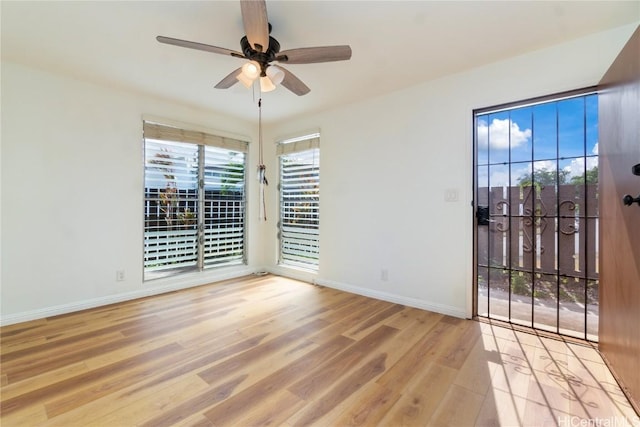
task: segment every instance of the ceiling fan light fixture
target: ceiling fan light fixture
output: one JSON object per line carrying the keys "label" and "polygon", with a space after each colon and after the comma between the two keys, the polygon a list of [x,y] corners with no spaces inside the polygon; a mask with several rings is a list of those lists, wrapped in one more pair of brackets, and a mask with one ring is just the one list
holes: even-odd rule
{"label": "ceiling fan light fixture", "polygon": [[283,81],[285,75],[283,70],[278,67],[272,65],[267,68],[266,73],[269,78],[273,84],[277,86],[278,85]]}
{"label": "ceiling fan light fixture", "polygon": [[253,61],[249,61],[242,66],[242,74],[246,77],[252,81],[256,79],[260,74],[261,72],[261,68],[259,64],[257,62]]}
{"label": "ceiling fan light fixture", "polygon": [[236,77],[237,80],[241,83],[248,89],[251,88],[255,79],[248,78],[248,77],[243,74],[245,73],[240,72]]}
{"label": "ceiling fan light fixture", "polygon": [[260,78],[260,86],[261,92],[268,92],[273,91],[276,87],[269,77],[265,76],[261,77]]}

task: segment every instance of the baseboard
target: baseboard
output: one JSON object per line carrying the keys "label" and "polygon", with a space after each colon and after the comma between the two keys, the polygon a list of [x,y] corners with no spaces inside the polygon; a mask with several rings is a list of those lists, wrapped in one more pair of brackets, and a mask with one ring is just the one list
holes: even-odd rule
{"label": "baseboard", "polygon": [[461,318],[466,318],[465,309],[434,303],[422,300],[379,291],[325,279],[319,279],[315,273],[299,269],[277,266],[271,266],[260,269],[246,267],[203,277],[199,275],[189,275],[159,279],[152,281],[153,286],[149,286],[150,281],[145,284],[145,288],[139,290],[39,309],[7,315],[0,316],[0,326],[4,326],[83,310],[160,294],[202,285],[213,282],[237,278],[251,274],[257,271],[266,271],[273,274],[332,288],[364,296]]}
{"label": "baseboard", "polygon": [[422,300],[385,292],[378,291],[367,288],[347,284],[335,281],[318,278],[314,274],[283,267],[271,267],[267,269],[270,273],[323,286],[389,302],[395,303],[426,310],[459,318],[467,318],[465,309],[440,304],[432,303]]}
{"label": "baseboard", "polygon": [[278,266],[270,266],[265,268],[264,271],[279,276],[281,276],[301,281],[316,284],[317,278],[317,273],[301,269],[296,268],[277,265]]}
{"label": "baseboard", "polygon": [[143,289],[91,299],[54,306],[7,315],[0,316],[0,326],[4,326],[84,310],[145,297],[156,295],[224,280],[232,279],[255,273],[255,268],[245,267],[244,267],[205,276],[193,274],[160,279],[143,283]]}

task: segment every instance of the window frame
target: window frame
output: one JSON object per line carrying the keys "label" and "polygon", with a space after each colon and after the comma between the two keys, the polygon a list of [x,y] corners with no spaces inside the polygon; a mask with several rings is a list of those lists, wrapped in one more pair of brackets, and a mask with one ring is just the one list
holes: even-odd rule
{"label": "window frame", "polygon": [[[278,161],[278,212],[277,234],[278,242],[278,266],[298,269],[314,273],[318,272],[320,264],[320,133],[313,133],[278,142],[276,150]],[[316,244],[308,245],[310,253],[316,255],[309,257],[312,262],[305,262],[294,258],[292,254],[288,254],[285,249],[285,245],[292,244],[287,235],[292,231],[285,229],[285,217],[288,213],[284,210],[285,198],[283,189],[285,185],[284,178],[283,160],[297,154],[302,154],[313,150],[310,173],[317,176],[312,183],[315,187],[316,203],[310,208],[315,211],[316,223],[315,227],[303,227],[303,229],[312,229],[316,233],[301,233],[305,235],[316,235],[316,239],[308,239]]]}

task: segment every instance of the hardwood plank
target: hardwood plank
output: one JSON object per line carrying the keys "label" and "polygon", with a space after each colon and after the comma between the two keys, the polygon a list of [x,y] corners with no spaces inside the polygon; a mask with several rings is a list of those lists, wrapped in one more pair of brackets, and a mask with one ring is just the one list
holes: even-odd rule
{"label": "hardwood plank", "polygon": [[255,348],[262,340],[264,336],[255,336],[223,347],[219,350],[185,362],[174,368],[155,376],[148,381],[140,384],[138,388],[134,388],[131,392],[136,392],[139,388],[143,387],[147,388],[170,380],[179,376],[195,372],[202,368],[213,364],[221,360],[225,360],[234,355],[243,353],[249,349]]}
{"label": "hardwood plank", "polygon": [[[529,393],[529,385],[531,381],[535,379],[533,368],[526,359],[521,347],[511,344],[506,344],[501,353],[502,362],[501,366],[496,369],[492,378],[492,388],[494,392],[499,391],[504,392],[516,397],[526,398]],[[529,349],[531,352],[535,349]]]}
{"label": "hardwood plank", "polygon": [[492,385],[492,378],[497,368],[502,365],[500,357],[494,343],[483,338],[477,340],[475,345],[458,371],[454,383],[471,391],[484,395]]}
{"label": "hardwood plank", "polygon": [[[283,425],[288,418],[294,414],[306,404],[303,400],[289,392],[287,389],[275,391],[262,405],[249,405],[245,406],[245,412],[233,423],[238,426],[276,426]],[[211,426],[216,425],[207,418]]]}
{"label": "hardwood plank", "polygon": [[15,367],[7,366],[7,375],[10,384],[39,375],[48,371],[66,366],[67,365],[85,360],[94,356],[106,353],[134,344],[138,341],[136,337],[118,338],[102,343],[102,341],[93,342],[94,345],[82,347],[76,351],[72,351],[59,353],[55,356],[36,358],[34,363],[30,363],[29,358],[25,361],[19,360]]}
{"label": "hardwood plank", "polygon": [[[484,396],[474,393],[454,384],[448,390],[427,425],[434,426],[451,426],[462,427],[475,425],[477,417],[484,402]],[[521,425],[519,424],[486,424],[489,425]],[[464,411],[460,406],[461,402],[464,402]]]}
{"label": "hardwood plank", "polygon": [[492,425],[510,423],[531,425],[556,423],[560,416],[633,418],[632,408],[594,348],[526,334],[507,328],[465,320],[272,276],[256,278],[252,276],[1,328],[3,361],[0,371],[0,421],[2,425],[87,426],[170,425],[181,426],[310,425],[327,426],[350,425]]}
{"label": "hardwood plank", "polygon": [[377,425],[389,410],[396,402],[400,398],[400,394],[384,387],[380,386],[374,382],[366,385],[361,393],[358,393],[356,400],[333,421],[333,425],[340,426],[364,426]]}
{"label": "hardwood plank", "polygon": [[359,390],[362,386],[380,375],[385,369],[386,354],[382,353],[372,358],[364,365],[337,383],[316,400],[302,410],[301,416],[295,420],[293,426],[305,426],[313,423],[317,421],[337,406],[348,397]]}
{"label": "hardwood plank", "polygon": [[336,336],[333,340],[303,355],[279,370],[257,382],[243,391],[231,397],[219,405],[203,414],[216,425],[230,425],[235,424],[237,418],[251,405],[259,404],[274,391],[285,388],[310,369],[337,354],[353,341],[343,336]]}
{"label": "hardwood plank", "polygon": [[175,424],[174,423],[174,427],[215,427],[210,421],[198,413],[197,415],[187,418],[184,420]]}
{"label": "hardwood plank", "polygon": [[47,341],[45,337],[41,336],[32,336],[34,337],[25,338],[18,341],[14,341],[10,344],[3,345],[0,349],[0,359],[4,355],[37,345],[46,343]]}
{"label": "hardwood plank", "polygon": [[135,392],[128,387],[118,392],[111,393],[53,418],[52,424],[63,426],[74,426],[80,419],[84,427],[117,426],[137,425],[146,421],[174,408],[182,402],[205,392],[210,387],[196,375],[191,374],[175,378],[169,382],[159,384],[155,386],[138,388]]}
{"label": "hardwood plank", "polygon": [[448,351],[445,352],[438,358],[437,363],[457,369],[459,369],[465,361],[481,335],[478,325],[470,322],[463,322],[460,326],[460,333],[455,335],[457,336],[455,344],[448,348]]}
{"label": "hardwood plank", "polygon": [[45,405],[49,418],[69,411],[81,404],[85,404],[117,391],[145,380],[173,366],[179,365],[186,356],[180,352],[181,346],[173,343],[160,348],[167,351],[155,351],[151,357],[145,357],[138,363],[129,367],[125,370],[117,375],[113,375],[96,385],[85,387],[61,397],[48,402]]}
{"label": "hardwood plank", "polygon": [[2,416],[2,426],[7,427],[5,426],[31,427],[46,422],[48,418],[44,406],[40,404],[36,404],[18,408],[18,409],[9,413],[1,412]]}
{"label": "hardwood plank", "polygon": [[349,304],[343,306],[322,317],[329,322],[341,325],[343,331],[358,324],[364,320],[374,315],[379,311],[383,310],[388,307],[388,303],[359,296],[349,301]]}
{"label": "hardwood plank", "polygon": [[239,327],[238,331],[245,336],[251,336],[259,334],[266,334],[266,339],[271,339],[276,337],[280,334],[282,330],[287,330],[293,327],[310,322],[310,321],[322,319],[323,315],[327,310],[320,313],[310,313],[307,307],[302,306],[298,307],[293,307],[285,313],[279,315],[266,318],[262,321],[248,326]]}
{"label": "hardwood plank", "polygon": [[74,391],[88,384],[91,384],[125,371],[132,367],[151,359],[177,351],[180,347],[176,344],[171,344],[148,352],[128,358],[116,363],[100,369],[80,374],[64,380],[49,384],[45,386],[9,399],[3,399],[0,403],[0,407],[3,415],[11,413],[21,408],[52,399],[62,394]]}
{"label": "hardwood plank", "polygon": [[527,400],[520,396],[514,396],[505,391],[497,389],[487,394],[480,409],[477,408],[477,394],[472,401],[474,411],[477,411],[477,417],[474,423],[468,419],[458,421],[453,414],[446,422],[460,422],[460,425],[497,426],[520,426],[524,425],[537,426],[537,424],[532,424],[528,419],[525,424],[524,413]]}
{"label": "hardwood plank", "polygon": [[193,398],[187,399],[183,403],[168,411],[141,424],[141,427],[157,427],[170,426],[181,420],[187,416],[201,411],[214,405],[219,402],[223,401],[232,394],[235,388],[246,379],[246,375],[241,375],[219,385],[215,386]]}
{"label": "hardwood plank", "polygon": [[37,389],[41,388],[43,383],[56,383],[81,374],[87,373],[89,370],[84,362],[77,362],[58,369],[51,370],[41,375],[27,379],[18,383],[3,385],[2,392],[2,399],[6,400]]}
{"label": "hardwood plank", "polygon": [[0,340],[4,341],[5,339],[10,338],[14,338],[19,335],[27,332],[34,329],[47,324],[47,319],[41,319],[33,320],[28,322],[18,323],[11,325],[3,326],[0,331]]}
{"label": "hardwood plank", "polygon": [[[41,359],[46,359],[60,354],[60,352],[71,353],[76,350],[86,350],[88,345],[94,345],[98,342],[104,343],[122,339],[123,337],[121,333],[114,328],[106,332],[96,331],[87,333],[58,340],[59,341],[41,343],[10,352],[2,356],[3,369],[9,370],[21,364],[30,364]],[[100,340],[95,340],[100,336]]]}
{"label": "hardwood plank", "polygon": [[398,304],[393,304],[393,305],[381,311],[366,319],[358,325],[354,327],[352,331],[349,331],[344,335],[352,337],[356,337],[371,328],[388,319],[388,318],[401,311],[406,307]]}
{"label": "hardwood plank", "polygon": [[[424,425],[426,420],[430,419],[433,414],[444,397],[444,390],[448,389],[457,372],[454,369],[431,363],[424,372],[418,375],[408,386],[404,388],[401,396],[398,400],[390,409],[383,419],[381,425],[404,426],[413,426]],[[442,393],[434,393],[434,390],[442,390]]]}
{"label": "hardwood plank", "polygon": [[[546,405],[535,402],[531,400],[527,400],[525,403],[524,413],[522,417],[523,421],[532,426],[551,427],[557,427],[561,420],[560,414],[554,411]],[[565,418],[570,422],[571,418]]]}
{"label": "hardwood plank", "polygon": [[411,324],[417,322],[423,325],[425,329],[428,329],[443,317],[443,315],[438,313],[430,312],[410,307],[405,307],[405,309],[386,320],[385,320],[384,324],[401,330]]}
{"label": "hardwood plank", "polygon": [[382,325],[367,336],[345,350],[336,357],[321,364],[314,370],[309,373],[307,372],[301,373],[302,377],[288,388],[292,393],[308,401],[313,399],[332,385],[338,381],[359,364],[368,355],[377,350],[384,341],[389,339],[399,331],[396,329]]}
{"label": "hardwood plank", "polygon": [[441,344],[447,340],[447,335],[456,327],[446,322],[438,322],[432,329],[428,330],[425,334],[400,360],[384,373],[378,381],[379,384],[391,389],[402,389],[410,380],[415,374],[423,369],[434,359],[441,349]]}
{"label": "hardwood plank", "polygon": [[244,366],[262,358],[286,346],[290,346],[299,340],[329,325],[329,323],[323,320],[315,320],[292,330],[260,345],[244,352],[235,358],[226,361],[203,371],[198,374],[202,379],[211,384],[223,378],[232,374]]}

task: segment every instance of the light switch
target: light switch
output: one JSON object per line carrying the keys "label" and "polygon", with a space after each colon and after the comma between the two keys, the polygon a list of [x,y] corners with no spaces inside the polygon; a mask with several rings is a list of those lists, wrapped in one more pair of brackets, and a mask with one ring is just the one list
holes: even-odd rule
{"label": "light switch", "polygon": [[446,189],[444,194],[444,198],[445,202],[457,202],[459,199],[459,193],[457,189]]}

